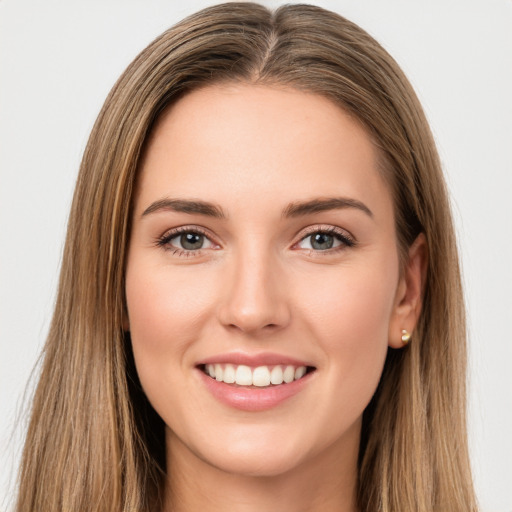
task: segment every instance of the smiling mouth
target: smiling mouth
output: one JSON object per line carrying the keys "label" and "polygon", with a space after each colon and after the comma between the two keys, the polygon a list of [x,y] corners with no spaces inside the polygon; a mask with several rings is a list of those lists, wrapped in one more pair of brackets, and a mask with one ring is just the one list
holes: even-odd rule
{"label": "smiling mouth", "polygon": [[198,367],[208,376],[217,381],[236,386],[251,387],[272,387],[290,383],[301,379],[306,375],[314,371],[315,367],[307,366],[281,365],[250,367],[246,365],[222,364],[205,364]]}

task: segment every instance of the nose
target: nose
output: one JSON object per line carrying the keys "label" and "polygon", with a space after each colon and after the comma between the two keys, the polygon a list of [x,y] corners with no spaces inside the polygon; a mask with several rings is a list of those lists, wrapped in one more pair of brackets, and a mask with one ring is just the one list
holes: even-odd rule
{"label": "nose", "polygon": [[283,275],[282,268],[273,256],[260,248],[254,248],[254,250],[247,250],[234,257],[228,279],[228,284],[224,289],[224,293],[218,308],[218,317],[221,324],[230,329],[235,329],[247,334],[256,335],[266,333],[275,332],[287,326],[290,321],[290,312],[287,287]]}

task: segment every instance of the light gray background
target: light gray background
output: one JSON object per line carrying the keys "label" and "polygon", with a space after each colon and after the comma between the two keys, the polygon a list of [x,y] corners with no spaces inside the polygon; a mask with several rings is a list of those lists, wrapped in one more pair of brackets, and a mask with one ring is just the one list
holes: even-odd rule
{"label": "light gray background", "polygon": [[[213,2],[209,1],[117,0],[0,0],[0,510],[8,510],[12,482],[26,422],[22,412],[24,390],[45,339],[53,304],[67,216],[78,166],[90,129],[108,91],[126,66],[155,36],[186,15]],[[379,40],[402,65],[420,96],[437,140],[452,195],[463,263],[470,327],[470,439],[475,481],[483,512],[512,512],[512,337],[510,333],[512,306],[512,0],[326,0],[313,3],[335,10],[361,25]],[[276,7],[280,2],[266,0],[265,5]]]}

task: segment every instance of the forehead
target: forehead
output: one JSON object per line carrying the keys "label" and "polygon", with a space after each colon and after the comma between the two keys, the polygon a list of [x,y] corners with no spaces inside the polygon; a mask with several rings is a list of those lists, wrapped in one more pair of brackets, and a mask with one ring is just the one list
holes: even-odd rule
{"label": "forehead", "polygon": [[225,201],[235,207],[244,205],[248,198],[268,205],[306,199],[310,196],[352,196],[364,202],[374,202],[380,197],[391,203],[391,197],[379,170],[377,149],[363,127],[336,104],[322,96],[289,88],[235,84],[211,86],[191,92],[164,112],[155,127],[148,141],[140,169],[138,197],[148,201],[164,195],[195,197],[216,202]]}

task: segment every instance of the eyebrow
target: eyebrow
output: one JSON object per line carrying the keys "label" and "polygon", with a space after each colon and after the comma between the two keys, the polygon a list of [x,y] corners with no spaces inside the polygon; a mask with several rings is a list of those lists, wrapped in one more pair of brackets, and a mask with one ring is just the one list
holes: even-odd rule
{"label": "eyebrow", "polygon": [[336,197],[330,198],[318,198],[307,201],[290,203],[283,211],[282,217],[286,218],[302,216],[330,210],[353,208],[362,211],[370,217],[373,218],[373,212],[362,202],[352,198]]}
{"label": "eyebrow", "polygon": [[212,203],[200,200],[173,199],[165,198],[153,202],[142,214],[143,217],[149,214],[160,211],[172,211],[193,214],[198,214],[221,219],[226,219],[227,215],[223,211],[221,207]]}
{"label": "eyebrow", "polygon": [[[330,198],[317,198],[306,201],[293,202],[286,206],[282,213],[282,218],[289,218],[298,217],[325,211],[350,208],[360,210],[373,219],[373,213],[365,204],[360,201],[351,198],[337,197]],[[143,217],[152,213],[162,211],[172,211],[191,214],[198,214],[220,219],[227,219],[227,216],[220,205],[196,199],[179,199],[163,198],[152,203],[142,214]]]}

